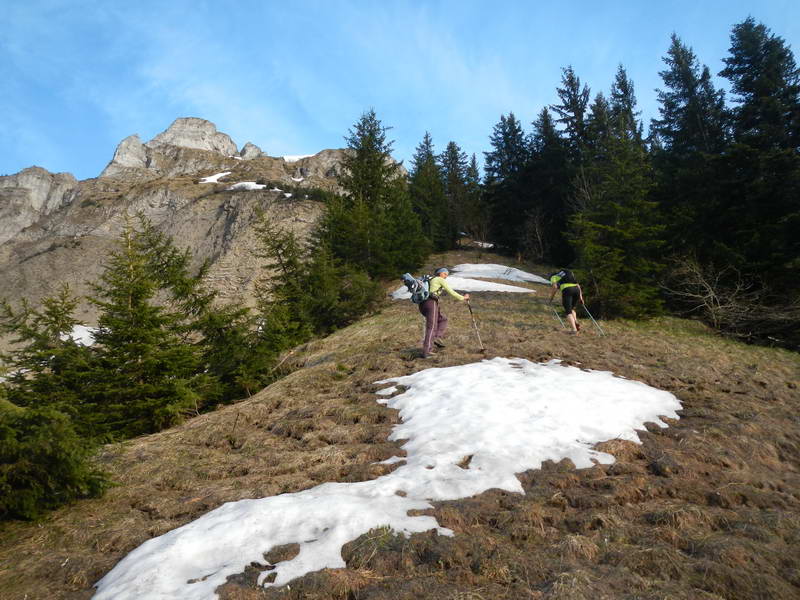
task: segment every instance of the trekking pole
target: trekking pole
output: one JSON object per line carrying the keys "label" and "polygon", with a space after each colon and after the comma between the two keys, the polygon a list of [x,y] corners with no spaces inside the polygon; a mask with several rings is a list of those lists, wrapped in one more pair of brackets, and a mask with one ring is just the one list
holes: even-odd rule
{"label": "trekking pole", "polygon": [[583,307],[585,311],[591,320],[600,332],[602,336],[606,336],[603,330],[596,321],[591,314],[585,304],[582,304]]}
{"label": "trekking pole", "polygon": [[566,326],[561,318],[558,314],[557,310],[550,304],[551,310],[552,308],[553,313],[562,326],[562,328],[566,328]]}
{"label": "trekking pole", "polygon": [[472,321],[481,349],[481,353],[485,354],[486,350],[482,343],[478,328],[469,300],[466,301]]}

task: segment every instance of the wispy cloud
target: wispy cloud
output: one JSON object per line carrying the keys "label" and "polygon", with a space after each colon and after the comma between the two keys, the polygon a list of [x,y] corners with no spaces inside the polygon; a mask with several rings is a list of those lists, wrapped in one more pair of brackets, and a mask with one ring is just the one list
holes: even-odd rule
{"label": "wispy cloud", "polygon": [[678,1],[668,4],[597,8],[581,2],[565,5],[513,1],[490,7],[477,0],[371,3],[361,0],[215,3],[207,0],[127,3],[63,0],[28,0],[3,7],[8,26],[0,30],[0,77],[4,82],[4,121],[0,126],[0,171],[35,162],[45,153],[55,162],[49,168],[74,170],[83,177],[97,174],[112,155],[115,143],[133,132],[150,139],[180,116],[196,116],[212,120],[240,145],[250,140],[272,154],[300,154],[343,145],[343,137],[363,111],[373,106],[391,131],[398,157],[408,159],[425,131],[430,131],[439,150],[454,139],[469,153],[486,151],[491,130],[501,115],[512,111],[527,125],[543,107],[555,101],[561,67],[572,63],[580,77],[596,91],[609,89],[617,64],[624,63],[634,81],[645,117],[655,114],[655,89],[670,33],[676,30],[714,70],[727,50],[729,27],[752,11],[791,43],[798,37],[798,3],[776,0],[748,10],[745,0]]}

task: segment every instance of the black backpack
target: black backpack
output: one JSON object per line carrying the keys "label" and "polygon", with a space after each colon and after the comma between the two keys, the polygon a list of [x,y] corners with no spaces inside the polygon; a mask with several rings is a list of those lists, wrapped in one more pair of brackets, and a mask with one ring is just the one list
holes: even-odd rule
{"label": "black backpack", "polygon": [[429,284],[432,277],[429,275],[424,275],[419,278],[414,277],[408,273],[404,273],[401,278],[411,294],[411,301],[416,304],[420,304],[430,297]]}
{"label": "black backpack", "polygon": [[577,281],[572,271],[568,269],[563,269],[552,275],[560,277],[560,279],[558,282],[559,285],[566,284],[577,284]]}

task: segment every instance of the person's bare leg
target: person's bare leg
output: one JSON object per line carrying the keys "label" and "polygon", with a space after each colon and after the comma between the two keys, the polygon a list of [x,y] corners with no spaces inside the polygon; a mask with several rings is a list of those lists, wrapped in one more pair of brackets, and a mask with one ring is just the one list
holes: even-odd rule
{"label": "person's bare leg", "polygon": [[574,310],[568,313],[566,317],[569,324],[571,328],[572,332],[577,333],[578,331],[577,318]]}

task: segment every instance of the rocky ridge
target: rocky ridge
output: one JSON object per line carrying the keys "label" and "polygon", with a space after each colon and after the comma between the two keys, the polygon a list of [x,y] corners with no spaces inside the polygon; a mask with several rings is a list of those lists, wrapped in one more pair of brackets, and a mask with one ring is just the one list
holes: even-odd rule
{"label": "rocky ridge", "polygon": [[31,167],[13,175],[0,177],[0,245],[11,240],[21,231],[56,210],[69,203],[73,200],[79,185],[76,179],[69,173],[53,174],[39,167]]}
{"label": "rocky ridge", "polygon": [[[1,295],[14,302],[26,297],[34,302],[66,283],[79,295],[89,292],[88,283],[97,279],[104,259],[111,250],[127,214],[142,213],[181,246],[190,248],[198,264],[207,259],[211,264],[210,281],[225,299],[250,303],[253,297],[254,275],[260,262],[254,257],[255,241],[252,226],[259,210],[304,238],[321,213],[321,204],[305,197],[304,188],[338,189],[335,177],[340,173],[345,150],[326,150],[293,162],[267,155],[249,141],[239,152],[229,136],[218,131],[213,123],[197,118],[177,119],[168,129],[144,144],[137,134],[129,136],[119,143],[111,161],[98,178],[78,181],[68,173],[53,174],[34,166],[14,175],[0,177],[0,278],[4,283]],[[83,302],[78,317],[90,325],[95,317],[93,306]],[[230,189],[233,184],[246,181],[268,184],[260,190]],[[201,183],[202,178],[229,172],[212,183]]]}

